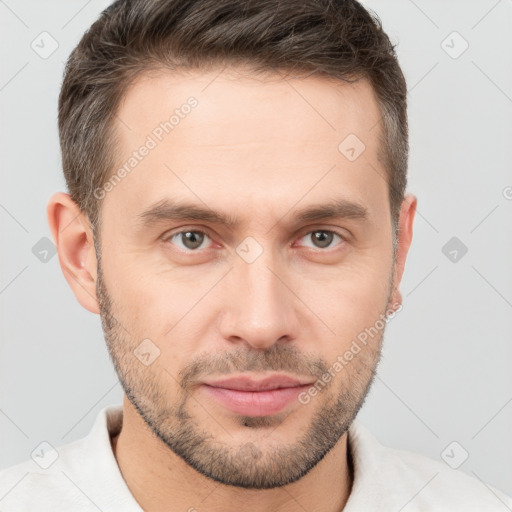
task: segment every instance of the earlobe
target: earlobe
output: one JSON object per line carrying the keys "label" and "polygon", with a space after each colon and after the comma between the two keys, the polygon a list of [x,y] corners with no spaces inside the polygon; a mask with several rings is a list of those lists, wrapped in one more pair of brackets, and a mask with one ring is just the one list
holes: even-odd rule
{"label": "earlobe", "polygon": [[99,308],[96,293],[97,261],[92,232],[88,219],[68,194],[59,192],[53,195],[50,199],[47,206],[47,217],[52,236],[57,248],[60,265],[64,275],[74,294],[81,305],[90,312],[99,314]]}

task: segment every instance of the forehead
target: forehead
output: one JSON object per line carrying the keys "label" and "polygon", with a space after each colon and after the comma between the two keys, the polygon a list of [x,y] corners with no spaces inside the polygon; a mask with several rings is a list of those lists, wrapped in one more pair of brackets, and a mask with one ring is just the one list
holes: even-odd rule
{"label": "forehead", "polygon": [[367,81],[361,80],[353,84],[312,75],[306,78],[294,78],[278,73],[259,75],[233,68],[205,72],[157,70],[141,75],[127,91],[118,109],[114,125],[117,141],[117,169],[124,168],[122,180],[107,195],[105,202],[137,213],[169,195],[187,197],[212,203],[229,201],[235,209],[258,204],[260,209],[280,203],[289,206],[304,197],[316,203],[333,189],[369,207],[388,196],[383,169],[377,158],[380,114],[374,91]]}
{"label": "forehead", "polygon": [[[371,138],[378,131],[372,129],[379,120],[380,115],[374,91],[369,82],[363,79],[350,83],[330,78],[313,75],[303,78],[296,78],[280,73],[252,74],[250,70],[230,67],[226,69],[203,71],[174,71],[158,69],[147,72],[139,76],[126,92],[117,112],[117,128],[128,128],[123,122],[134,124],[137,131],[152,132],[155,119],[166,120],[191,97],[195,97],[200,108],[194,109],[194,116],[186,123],[182,123],[181,132],[191,128],[197,132],[204,123],[211,123],[220,128],[231,128],[223,131],[202,130],[202,141],[230,143],[250,141],[255,136],[259,139],[266,134],[282,128],[281,136],[297,143],[302,141],[319,142],[329,133],[328,145],[349,130],[371,144]],[[127,129],[125,141],[129,142],[131,129]],[[246,129],[241,132],[236,130],[237,125]]]}

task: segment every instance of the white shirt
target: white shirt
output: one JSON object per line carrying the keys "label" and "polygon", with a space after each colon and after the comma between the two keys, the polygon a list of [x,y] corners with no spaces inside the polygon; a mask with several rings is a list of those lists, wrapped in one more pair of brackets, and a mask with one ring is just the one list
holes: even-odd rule
{"label": "white shirt", "polygon": [[[112,450],[110,438],[119,432],[122,425],[122,405],[110,405],[100,411],[90,433],[84,438],[54,449],[49,445],[42,445],[32,453],[32,458],[0,472],[0,512],[137,512],[143,512],[123,479]],[[405,512],[422,511],[505,512],[512,509],[512,498],[497,489],[443,463],[415,453],[384,446],[356,419],[348,431],[348,441],[354,464],[354,482],[344,512]]]}

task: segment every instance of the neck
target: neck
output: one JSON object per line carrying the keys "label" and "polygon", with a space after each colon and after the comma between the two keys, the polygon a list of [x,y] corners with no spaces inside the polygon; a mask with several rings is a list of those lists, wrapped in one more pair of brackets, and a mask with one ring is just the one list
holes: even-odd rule
{"label": "neck", "polygon": [[351,491],[353,476],[352,462],[346,432],[329,453],[307,474],[298,481],[279,488],[259,490],[239,488],[219,483],[199,473],[168,448],[149,428],[125,396],[123,404],[123,425],[120,433],[112,439],[112,449],[124,479],[134,498],[145,511],[152,512],[163,510],[170,512],[187,510],[193,512],[197,510],[232,512],[241,510],[286,512],[305,511],[326,511],[339,512],[343,510]]}

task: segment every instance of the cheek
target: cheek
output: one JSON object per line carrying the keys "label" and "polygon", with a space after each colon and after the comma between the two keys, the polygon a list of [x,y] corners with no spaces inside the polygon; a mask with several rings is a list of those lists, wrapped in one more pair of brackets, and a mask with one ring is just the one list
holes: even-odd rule
{"label": "cheek", "polygon": [[150,275],[128,278],[117,291],[117,310],[132,338],[143,340],[148,338],[158,345],[166,368],[176,367],[179,363],[178,359],[185,360],[197,351],[199,342],[204,336],[204,330],[210,323],[207,309],[214,307],[208,297],[202,298],[212,285],[207,283],[191,283],[190,278],[184,282],[165,273],[161,275]]}
{"label": "cheek", "polygon": [[[105,261],[105,273],[108,277],[107,282],[119,320],[125,325],[134,339],[153,339],[161,346],[173,352],[173,340],[187,339],[192,351],[195,340],[201,339],[208,325],[212,326],[220,304],[231,292],[215,285],[225,271],[224,267],[199,266],[184,268],[170,268],[152,264],[149,257],[118,248],[116,253],[110,247],[109,261]],[[306,330],[315,331],[315,337],[322,336],[330,338],[338,345],[343,340],[347,341],[372,324],[385,309],[389,286],[391,258],[383,258],[383,245],[355,249],[337,265],[316,265],[305,263],[296,268],[291,265],[285,278],[300,300],[290,294],[289,300],[295,302],[296,315],[301,315],[301,323]],[[215,287],[213,295],[207,292]],[[334,337],[326,326],[336,333]]]}
{"label": "cheek", "polygon": [[319,275],[312,273],[298,283],[298,294],[306,304],[338,334],[363,328],[372,324],[379,315],[385,311],[390,290],[391,267],[384,264],[382,260],[375,257],[361,257],[354,263],[348,263],[338,268],[334,268],[327,274]]}

